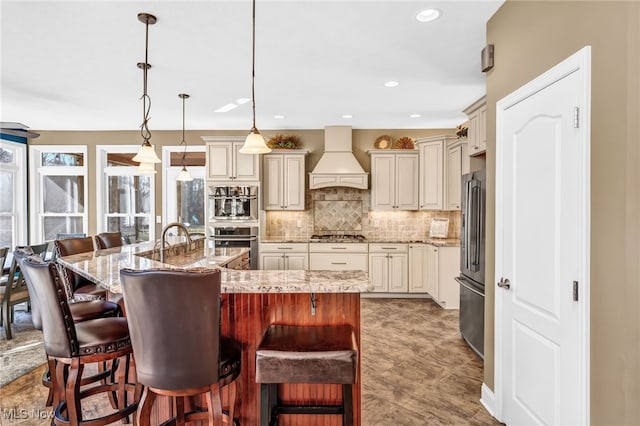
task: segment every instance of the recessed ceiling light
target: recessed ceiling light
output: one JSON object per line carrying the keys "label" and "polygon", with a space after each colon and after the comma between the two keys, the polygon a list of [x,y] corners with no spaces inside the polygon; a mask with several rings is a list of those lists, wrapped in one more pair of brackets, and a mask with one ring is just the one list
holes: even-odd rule
{"label": "recessed ceiling light", "polygon": [[353,118],[353,115],[349,114],[344,114],[343,113],[342,118],[347,119]]}
{"label": "recessed ceiling light", "polygon": [[441,14],[440,10],[436,9],[427,9],[420,11],[416,17],[416,19],[420,22],[431,22],[439,18]]}
{"label": "recessed ceiling light", "polygon": [[239,98],[235,100],[238,105],[242,105],[250,101],[252,99],[248,98]]}
{"label": "recessed ceiling light", "polygon": [[421,114],[412,114],[408,117],[413,118],[420,118],[421,116]]}
{"label": "recessed ceiling light", "polygon": [[389,87],[395,87],[399,85],[399,82],[395,81],[388,81],[384,83],[384,86]]}
{"label": "recessed ceiling light", "polygon": [[285,115],[277,114],[279,115],[274,115],[274,118],[277,119],[283,119],[287,117]]}
{"label": "recessed ceiling light", "polygon": [[231,110],[237,107],[238,107],[238,105],[234,103],[230,103],[225,105],[215,110],[215,112],[221,113],[230,111]]}

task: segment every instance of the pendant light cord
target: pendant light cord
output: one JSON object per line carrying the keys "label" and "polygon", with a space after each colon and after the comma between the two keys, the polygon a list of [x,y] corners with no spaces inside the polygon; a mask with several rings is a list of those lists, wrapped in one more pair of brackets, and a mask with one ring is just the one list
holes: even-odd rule
{"label": "pendant light cord", "polygon": [[151,133],[148,127],[149,115],[151,104],[151,100],[147,93],[147,72],[150,67],[148,60],[149,22],[148,18],[145,24],[145,59],[144,63],[138,63],[138,67],[143,69],[143,94],[141,98],[143,101],[143,121],[141,125],[141,135],[145,144],[148,144],[151,137]]}
{"label": "pendant light cord", "polygon": [[256,124],[255,101],[255,23],[256,19],[255,18],[255,8],[256,0],[253,0],[252,3],[252,102],[253,124],[252,128],[251,130],[253,134],[257,132]]}
{"label": "pendant light cord", "polygon": [[182,164],[183,170],[185,167],[185,161],[187,146],[185,138],[185,105],[186,97],[189,95],[181,95],[182,101],[182,140],[179,145],[184,145],[184,148],[182,156]]}

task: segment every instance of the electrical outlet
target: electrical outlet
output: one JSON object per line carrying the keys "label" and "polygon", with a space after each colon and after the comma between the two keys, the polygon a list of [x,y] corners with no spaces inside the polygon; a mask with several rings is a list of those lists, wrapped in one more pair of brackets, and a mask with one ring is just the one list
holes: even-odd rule
{"label": "electrical outlet", "polygon": [[297,228],[302,228],[302,221],[303,220],[299,219],[297,221]]}
{"label": "electrical outlet", "polygon": [[162,222],[162,218],[159,214],[157,217],[156,215],[156,222],[157,224],[161,224]]}

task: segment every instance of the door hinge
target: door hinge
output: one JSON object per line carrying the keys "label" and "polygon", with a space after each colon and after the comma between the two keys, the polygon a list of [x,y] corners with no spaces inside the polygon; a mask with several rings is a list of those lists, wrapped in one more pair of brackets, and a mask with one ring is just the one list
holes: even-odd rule
{"label": "door hinge", "polygon": [[574,128],[579,128],[579,115],[580,111],[579,107],[574,107]]}
{"label": "door hinge", "polygon": [[573,281],[573,301],[578,301],[579,297],[578,286],[578,281]]}

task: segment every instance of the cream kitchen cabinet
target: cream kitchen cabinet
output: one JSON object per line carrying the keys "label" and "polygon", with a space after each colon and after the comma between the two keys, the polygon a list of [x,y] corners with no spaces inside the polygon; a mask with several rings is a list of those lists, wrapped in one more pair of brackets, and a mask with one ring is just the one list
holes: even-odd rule
{"label": "cream kitchen cabinet", "polygon": [[239,152],[244,143],[244,138],[230,137],[202,137],[206,144],[206,175],[208,180],[222,182],[259,182],[260,178],[260,163],[259,155],[251,154],[243,154]]}
{"label": "cream kitchen cabinet", "polygon": [[463,111],[468,117],[468,155],[473,156],[485,153],[486,149],[486,119],[487,113],[486,96],[484,96],[478,100]]}
{"label": "cream kitchen cabinet", "polygon": [[364,243],[309,243],[309,270],[360,270],[366,272],[368,271],[368,244]]}
{"label": "cream kitchen cabinet", "polygon": [[259,246],[259,254],[260,264],[259,268],[263,270],[307,270],[309,266],[308,243],[261,243]]}
{"label": "cream kitchen cabinet", "polygon": [[371,210],[418,210],[418,176],[419,152],[415,150],[371,150],[367,152],[371,157]]}
{"label": "cream kitchen cabinet", "polygon": [[427,245],[422,243],[410,243],[408,251],[408,289],[409,293],[429,293],[428,288],[428,276],[429,270],[427,260]]}
{"label": "cream kitchen cabinet", "polygon": [[445,181],[445,210],[461,210],[461,179],[462,175],[469,172],[469,159],[467,153],[467,139],[456,139],[454,140],[448,140],[446,144]]}
{"label": "cream kitchen cabinet", "polygon": [[309,152],[305,150],[280,150],[280,152],[274,150],[272,153],[263,155],[263,177],[262,182],[264,210],[285,210],[289,211],[305,209],[305,155]]}
{"label": "cream kitchen cabinet", "polygon": [[435,302],[445,309],[459,309],[459,285],[454,279],[459,275],[460,255],[460,247],[439,247],[428,244],[426,246],[426,281],[427,291],[432,297]]}
{"label": "cream kitchen cabinet", "polygon": [[406,293],[408,290],[408,244],[389,244],[373,243],[369,245],[369,277],[370,281],[373,285],[373,292]]}
{"label": "cream kitchen cabinet", "polygon": [[458,139],[454,136],[438,136],[415,140],[419,153],[419,210],[443,210],[445,206],[445,150],[449,142],[453,142]]}

